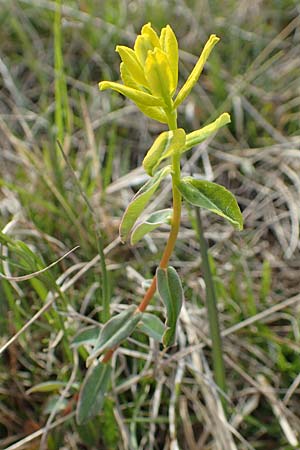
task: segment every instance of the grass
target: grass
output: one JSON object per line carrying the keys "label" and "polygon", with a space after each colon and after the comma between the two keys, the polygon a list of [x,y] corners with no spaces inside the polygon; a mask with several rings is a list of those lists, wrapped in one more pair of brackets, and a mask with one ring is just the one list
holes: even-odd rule
{"label": "grass", "polygon": [[[0,448],[43,448],[163,449],[172,448],[193,449],[295,449],[299,444],[299,313],[299,142],[299,47],[299,8],[296,1],[264,2],[174,1],[113,2],[106,1],[62,2],[61,20],[54,0],[1,2],[0,180],[1,272],[18,276],[43,268],[77,245],[81,247],[39,277],[22,282],[0,280],[0,349],[12,336],[17,336],[0,356]],[[113,49],[117,43],[131,44],[142,24],[150,20],[157,29],[169,22],[179,37],[181,82],[192,67],[207,36],[215,32],[221,39],[188,103],[182,106],[179,122],[192,131],[224,111],[232,113],[232,125],[186,156],[184,172],[199,173],[233,190],[244,213],[245,229],[241,234],[209,214],[201,215],[209,245],[221,322],[229,407],[227,420],[220,416],[220,397],[211,375],[212,362],[200,254],[194,225],[187,218],[194,213],[185,209],[181,232],[172,261],[184,281],[185,301],[177,347],[166,353],[137,332],[114,358],[113,388],[101,415],[84,427],[77,427],[74,416],[78,387],[85,374],[86,348],[73,349],[70,344],[79,331],[103,318],[103,307],[111,297],[111,313],[120,310],[119,303],[137,303],[143,292],[140,282],[152,276],[166,231],[162,228],[134,249],[117,241],[119,220],[131,196],[140,185],[144,175],[138,168],[148,147],[162,128],[143,118],[120,96],[97,92],[97,82],[104,79],[117,80],[119,60]],[[164,191],[156,199],[161,206],[169,201],[169,193]],[[106,259],[107,279],[103,286],[102,246]],[[155,300],[150,307],[160,315],[162,306]],[[40,384],[53,381],[47,390]]]}

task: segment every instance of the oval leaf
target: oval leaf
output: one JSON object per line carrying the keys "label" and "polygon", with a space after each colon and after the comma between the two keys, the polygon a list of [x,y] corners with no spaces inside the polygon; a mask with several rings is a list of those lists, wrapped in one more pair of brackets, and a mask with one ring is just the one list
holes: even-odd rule
{"label": "oval leaf", "polygon": [[139,330],[144,333],[158,342],[162,342],[163,335],[165,331],[165,329],[164,325],[160,319],[156,316],[154,314],[148,313],[144,313],[141,321],[138,327]]}
{"label": "oval leaf", "polygon": [[233,194],[223,187],[215,183],[204,180],[200,180],[189,177],[184,177],[177,186],[186,201],[193,205],[207,209],[223,217],[232,223],[237,229],[242,230],[243,228],[243,218],[237,202]]}
{"label": "oval leaf", "polygon": [[132,305],[125,310],[116,316],[107,321],[102,329],[98,340],[92,353],[87,359],[86,363],[87,367],[102,353],[107,350],[113,348],[119,344],[131,334],[140,320],[142,315],[142,312],[136,312],[136,306]]}
{"label": "oval leaf", "polygon": [[77,405],[76,416],[77,423],[80,425],[88,421],[100,412],[102,407],[105,395],[109,387],[112,369],[110,364],[105,364],[99,363],[95,366],[92,366],[88,371],[86,375],[80,391]]}
{"label": "oval leaf", "polygon": [[152,231],[163,224],[169,224],[172,218],[172,214],[173,210],[171,209],[165,209],[153,213],[148,216],[145,220],[137,224],[134,228],[131,235],[131,244],[134,245],[148,233]]}
{"label": "oval leaf", "polygon": [[180,279],[176,271],[173,267],[169,267],[166,269],[158,268],[156,273],[157,279],[157,286],[158,292],[166,308],[167,312],[167,316],[166,323],[167,329],[164,333],[163,338],[163,343],[165,347],[173,345],[175,341],[176,335],[177,322],[181,309],[183,301],[184,296],[182,287]]}
{"label": "oval leaf", "polygon": [[155,175],[152,179],[148,180],[136,194],[128,206],[123,216],[120,226],[119,234],[122,241],[124,242],[137,219],[142,212],[154,193],[157,189],[162,179],[167,176],[171,171],[171,166],[166,166],[158,172]]}
{"label": "oval leaf", "polygon": [[163,160],[177,152],[183,151],[185,147],[185,131],[179,128],[179,129],[169,131],[161,133],[156,139],[151,147],[147,153],[143,161],[143,166],[146,172],[151,176],[155,170]]}

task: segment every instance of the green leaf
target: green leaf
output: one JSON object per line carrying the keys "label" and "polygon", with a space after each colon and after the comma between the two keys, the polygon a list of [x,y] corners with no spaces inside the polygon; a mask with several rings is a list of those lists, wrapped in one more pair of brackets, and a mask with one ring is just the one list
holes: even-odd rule
{"label": "green leaf", "polygon": [[138,326],[139,330],[144,333],[158,342],[162,342],[163,335],[165,331],[165,329],[164,325],[160,319],[156,316],[154,314],[148,313],[144,313],[142,317],[142,319]]}
{"label": "green leaf", "polygon": [[132,333],[141,318],[142,314],[141,312],[136,312],[136,307],[137,306],[133,305],[128,307],[128,308],[112,318],[108,321],[107,321],[102,329],[98,340],[93,351],[87,359],[86,363],[87,367],[97,358],[104,352],[117,346]]}
{"label": "green leaf", "polygon": [[229,221],[239,230],[243,230],[243,218],[237,202],[233,194],[223,187],[215,183],[204,180],[200,180],[189,177],[185,177],[176,185],[186,201],[193,205],[207,209],[223,217]]}
{"label": "green leaf", "polygon": [[120,237],[123,242],[127,239],[128,235],[134,224],[157,189],[162,179],[166,177],[171,171],[171,166],[167,166],[156,173],[154,177],[147,181],[135,195],[126,210],[121,221],[119,233]]}
{"label": "green leaf", "polygon": [[175,341],[176,335],[177,322],[181,309],[184,297],[181,282],[176,270],[172,267],[168,267],[167,269],[158,268],[156,273],[157,279],[157,290],[167,310],[167,315],[166,324],[167,328],[163,336],[163,343],[165,347],[173,345]]}
{"label": "green leaf", "polygon": [[217,36],[213,34],[209,38],[205,45],[203,50],[195,66],[192,71],[187,80],[179,92],[174,103],[174,107],[177,108],[185,99],[189,94],[192,89],[197,82],[199,77],[208,58],[212,50],[216,44],[220,40]]}
{"label": "green leaf", "polygon": [[99,336],[101,329],[99,326],[90,326],[90,327],[83,328],[85,329],[79,331],[79,332],[74,338],[71,344],[72,347],[77,347],[84,344],[95,345]]}
{"label": "green leaf", "polygon": [[151,147],[147,153],[143,161],[143,166],[146,172],[151,176],[155,170],[163,160],[173,155],[174,153],[183,151],[185,147],[185,131],[181,128],[174,130],[161,133],[156,139]]}
{"label": "green leaf", "polygon": [[163,224],[169,224],[171,220],[173,209],[164,209],[155,212],[147,216],[143,221],[138,223],[134,228],[131,235],[131,244],[134,245],[148,233],[152,231]]}
{"label": "green leaf", "polygon": [[77,405],[76,416],[77,423],[80,425],[86,422],[98,414],[101,410],[105,395],[109,387],[112,369],[110,364],[105,364],[99,363],[95,366],[93,366],[88,370],[81,388]]}
{"label": "green leaf", "polygon": [[202,128],[186,135],[186,142],[183,151],[184,152],[188,150],[194,146],[199,144],[212,134],[216,132],[218,129],[231,122],[230,115],[227,113],[223,113],[213,122]]}

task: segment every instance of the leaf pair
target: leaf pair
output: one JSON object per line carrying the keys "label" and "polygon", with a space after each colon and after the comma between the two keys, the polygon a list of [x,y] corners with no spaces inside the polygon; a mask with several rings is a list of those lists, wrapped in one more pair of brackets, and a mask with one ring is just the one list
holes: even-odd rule
{"label": "leaf pair", "polygon": [[219,129],[230,122],[230,115],[227,113],[223,113],[214,121],[200,129],[186,135],[184,130],[180,128],[162,133],[158,136],[151,147],[148,151],[143,161],[143,166],[146,172],[152,177],[163,160],[171,157],[176,154],[181,154],[202,142]]}

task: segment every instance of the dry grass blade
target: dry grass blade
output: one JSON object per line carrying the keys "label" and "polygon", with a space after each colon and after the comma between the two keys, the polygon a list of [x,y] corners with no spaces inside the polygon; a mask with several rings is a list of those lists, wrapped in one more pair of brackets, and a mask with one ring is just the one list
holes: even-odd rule
{"label": "dry grass blade", "polygon": [[[37,439],[41,437],[45,431],[45,428],[42,428],[28,436],[18,441],[18,442],[7,447],[3,450],[20,450],[28,448],[28,444]],[[50,429],[52,430],[61,425],[67,422],[75,416],[75,412],[73,412],[68,415],[59,419],[51,424],[49,428]]]}
{"label": "dry grass blade", "polygon": [[258,376],[258,381],[261,385],[262,391],[270,403],[274,414],[276,417],[282,429],[289,444],[294,448],[298,448],[299,442],[296,435],[293,430],[294,428],[290,423],[288,419],[288,411],[284,405],[277,397],[274,390],[271,387],[266,378],[262,376]]}

